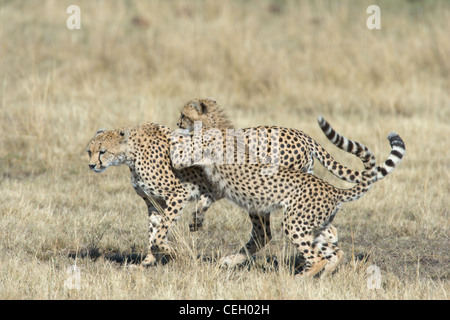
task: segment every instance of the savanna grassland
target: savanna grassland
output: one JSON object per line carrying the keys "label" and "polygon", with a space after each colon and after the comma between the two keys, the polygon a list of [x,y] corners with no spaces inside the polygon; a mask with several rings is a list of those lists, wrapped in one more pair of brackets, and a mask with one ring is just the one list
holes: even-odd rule
{"label": "savanna grassland", "polygon": [[[2,1],[0,8],[0,299],[449,299],[450,256],[449,222],[450,202],[450,1],[376,1],[381,9],[381,30],[368,30],[366,9],[374,1],[79,1]],[[390,131],[397,131],[406,143],[407,153],[400,167],[358,201],[345,204],[334,220],[346,258],[338,272],[326,279],[299,279],[293,275],[295,253],[281,234],[281,211],[272,216],[274,239],[250,264],[235,270],[221,269],[215,260],[238,249],[248,238],[251,225],[245,211],[222,199],[210,208],[202,231],[189,233],[191,202],[172,230],[171,242],[180,254],[176,261],[146,269],[137,267],[147,248],[147,214],[144,202],[133,192],[127,167],[112,167],[98,175],[89,170],[85,147],[98,128],[130,127],[147,120],[175,128],[181,106],[190,98],[215,96],[237,127],[272,124],[301,129],[311,135],[340,161],[355,169],[363,168],[358,159],[333,147],[320,130],[315,119],[322,114],[339,132],[370,147],[379,161],[386,159],[390,149],[386,137]],[[66,27],[67,7],[75,3],[81,8],[81,30],[70,30]],[[337,180],[316,163],[316,174],[339,187],[351,186]]]}

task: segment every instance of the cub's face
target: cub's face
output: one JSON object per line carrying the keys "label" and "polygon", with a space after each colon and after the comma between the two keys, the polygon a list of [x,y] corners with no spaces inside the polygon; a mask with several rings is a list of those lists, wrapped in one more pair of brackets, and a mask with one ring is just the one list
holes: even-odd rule
{"label": "cub's face", "polygon": [[86,149],[89,156],[89,168],[97,173],[102,172],[108,167],[112,165],[118,166],[123,163],[126,157],[127,142],[129,134],[128,130],[111,130],[100,129],[89,143]]}
{"label": "cub's face", "polygon": [[208,120],[208,115],[207,117],[209,107],[216,105],[216,101],[212,98],[207,98],[205,99],[195,99],[187,102],[182,108],[180,117],[177,122],[177,126],[182,129],[187,129],[190,131],[194,131],[194,122],[199,121],[204,122]]}

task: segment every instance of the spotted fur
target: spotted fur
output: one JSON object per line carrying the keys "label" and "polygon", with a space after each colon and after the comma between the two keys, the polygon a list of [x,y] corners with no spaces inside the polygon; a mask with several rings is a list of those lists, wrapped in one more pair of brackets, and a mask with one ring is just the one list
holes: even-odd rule
{"label": "spotted fur", "polygon": [[[155,264],[161,255],[166,255],[173,258],[176,254],[175,250],[171,247],[167,241],[168,232],[172,224],[177,220],[188,200],[198,200],[197,207],[207,208],[211,205],[213,197],[221,197],[214,194],[214,187],[209,183],[201,169],[196,167],[179,170],[173,170],[170,159],[170,152],[169,145],[172,131],[167,127],[151,123],[144,123],[132,129],[99,130],[88,144],[87,149],[89,157],[89,168],[98,173],[102,172],[112,165],[117,166],[124,164],[129,167],[131,174],[131,183],[136,192],[145,202],[147,206],[149,219],[149,230],[148,253],[142,264],[146,266]],[[162,216],[149,199],[152,198],[165,212]]]}
{"label": "spotted fur", "polygon": [[[318,143],[308,135],[301,131],[296,129],[291,129],[272,126],[261,126],[254,128],[254,134],[249,140],[260,138],[255,136],[260,132],[266,132],[269,137],[267,141],[268,145],[268,151],[273,150],[272,143],[270,136],[275,130],[278,131],[276,150],[279,152],[280,160],[277,165],[281,168],[285,168],[293,170],[297,170],[312,174],[314,173],[314,159],[316,159],[330,172],[342,180],[353,183],[361,183],[361,172],[348,168],[337,161]],[[187,102],[182,108],[180,117],[177,123],[178,127],[193,132],[195,122],[200,122],[203,129],[207,129],[216,128],[222,130],[231,129],[235,129],[222,107],[218,104],[214,98],[207,98],[205,99],[194,99]],[[204,213],[209,209],[199,206],[197,211],[192,212],[193,221],[190,225],[192,232],[201,227],[205,217]],[[265,154],[258,148],[252,151],[257,158],[265,158],[270,159],[271,153]],[[338,145],[349,140],[336,140],[329,133],[327,136],[334,144]]]}
{"label": "spotted fur", "polygon": [[[250,238],[247,244],[236,253],[222,259],[222,265],[231,266],[244,262],[248,255],[252,255],[267,244],[271,240],[270,223],[270,213],[277,208],[283,208],[284,212],[282,224],[285,234],[304,257],[305,261],[304,267],[300,274],[307,276],[314,276],[323,271],[324,276],[331,273],[335,270],[342,259],[343,253],[336,243],[337,238],[336,229],[330,225],[342,203],[355,200],[363,196],[372,186],[374,182],[383,178],[395,169],[401,161],[405,151],[405,146],[401,138],[396,133],[391,133],[388,137],[391,147],[389,158],[382,164],[376,167],[374,155],[363,144],[345,139],[337,145],[344,150],[358,156],[364,164],[364,169],[358,177],[358,183],[350,189],[340,189],[313,175],[299,170],[293,170],[280,166],[273,175],[262,174],[261,169],[265,165],[249,163],[247,156],[245,163],[225,164],[213,161],[213,157],[203,159],[195,164],[204,168],[205,173],[209,180],[223,192],[228,199],[248,210],[253,226]],[[224,142],[212,137],[202,144],[203,152],[209,148],[213,148]],[[171,149],[171,155],[182,154],[179,141],[172,141]],[[337,134],[323,119],[319,118],[319,124],[325,132]],[[314,144],[314,142],[306,139],[302,142]],[[255,128],[248,128],[243,131],[253,130]],[[227,131],[221,131],[225,137]],[[181,163],[177,168],[184,168]]]}

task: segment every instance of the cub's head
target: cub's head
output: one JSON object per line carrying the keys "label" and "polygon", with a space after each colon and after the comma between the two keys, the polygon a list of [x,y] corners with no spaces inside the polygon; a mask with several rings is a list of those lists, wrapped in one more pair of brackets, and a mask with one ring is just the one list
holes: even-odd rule
{"label": "cub's head", "polygon": [[188,101],[182,108],[180,117],[177,123],[177,126],[182,129],[188,129],[192,132],[194,129],[194,121],[202,121],[204,127],[208,127],[211,125],[208,125],[209,113],[217,106],[215,98],[207,98],[205,99],[196,99]]}
{"label": "cub's head", "polygon": [[100,129],[95,135],[89,143],[86,149],[89,156],[89,168],[97,173],[104,171],[109,166],[113,165],[117,166],[123,163],[126,159],[127,143],[129,135],[129,131],[125,129],[112,130]]}

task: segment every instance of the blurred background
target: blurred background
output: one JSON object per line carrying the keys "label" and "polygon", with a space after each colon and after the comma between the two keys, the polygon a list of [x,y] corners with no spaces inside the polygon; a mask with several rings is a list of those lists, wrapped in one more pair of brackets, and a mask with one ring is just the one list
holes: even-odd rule
{"label": "blurred background", "polygon": [[[408,252],[402,261],[420,261],[425,255],[424,267],[436,279],[448,279],[449,230],[450,100],[450,1],[420,0],[376,1],[381,11],[381,30],[369,30],[365,24],[370,15],[366,11],[373,1],[328,0],[306,1],[249,0],[245,1],[70,1],[0,1],[0,180],[1,254],[8,257],[6,267],[25,261],[31,256],[47,262],[66,255],[66,250],[95,245],[97,249],[125,251],[132,247],[145,252],[145,208],[130,186],[128,168],[112,168],[99,176],[89,171],[85,147],[98,128],[132,127],[143,121],[150,121],[174,128],[182,105],[194,97],[214,97],[237,127],[271,124],[301,129],[317,140],[340,161],[355,168],[361,168],[359,161],[332,146],[317,126],[317,116],[322,115],[343,135],[366,144],[382,162],[388,155],[387,133],[395,130],[406,142],[407,154],[402,164],[386,181],[380,182],[363,200],[350,205],[337,224],[348,225],[349,220],[371,239],[405,239],[403,245],[387,241],[377,245],[387,252]],[[80,6],[81,29],[68,30],[66,23],[71,14],[65,11],[72,3]],[[211,208],[211,231],[222,211],[239,211],[223,202]],[[345,185],[325,173],[317,164],[316,173],[337,185]],[[228,225],[219,219],[216,229],[226,232]],[[405,270],[409,264],[390,266],[392,270]],[[343,238],[349,240],[349,229],[343,226]],[[244,242],[248,236],[246,228],[239,237]],[[245,214],[240,213],[243,225],[247,225]],[[137,214],[133,222],[120,213],[131,216]],[[136,230],[138,234],[126,233],[125,229]]]}
{"label": "blurred background", "polygon": [[[369,30],[366,26],[368,1],[164,1],[79,1],[81,16],[81,29],[70,30],[65,26],[69,15],[66,11],[72,1],[2,1],[0,9],[1,29],[1,89],[2,171],[32,161],[35,170],[64,165],[70,155],[77,155],[98,127],[132,126],[144,120],[174,127],[182,105],[191,98],[213,96],[225,109],[238,126],[243,127],[264,124],[275,124],[303,129],[316,136],[316,117],[321,114],[344,133],[359,137],[363,134],[380,134],[377,139],[384,138],[388,130],[413,129],[415,120],[421,122],[420,129],[448,129],[446,122],[449,116],[449,72],[450,68],[449,5],[445,0],[380,1],[381,30]],[[415,141],[425,134],[417,127]],[[359,132],[359,122],[371,123]],[[430,140],[421,140],[423,148],[430,144]]]}

